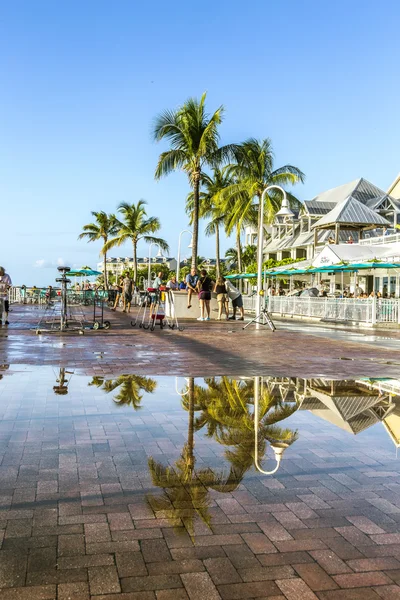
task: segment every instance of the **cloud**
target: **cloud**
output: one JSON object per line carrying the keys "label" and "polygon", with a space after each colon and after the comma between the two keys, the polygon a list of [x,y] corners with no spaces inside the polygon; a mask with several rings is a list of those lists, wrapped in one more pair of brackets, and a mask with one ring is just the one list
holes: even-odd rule
{"label": "cloud", "polygon": [[50,260],[41,259],[37,259],[34,264],[33,266],[36,268],[55,268],[59,266],[63,266],[69,262],[67,260],[67,262],[61,257],[60,257],[55,260],[50,261]]}

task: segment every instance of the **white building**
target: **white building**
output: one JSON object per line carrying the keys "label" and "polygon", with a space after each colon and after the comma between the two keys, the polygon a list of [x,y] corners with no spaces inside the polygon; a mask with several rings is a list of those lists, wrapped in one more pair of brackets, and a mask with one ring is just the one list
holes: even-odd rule
{"label": "white building", "polygon": [[[107,259],[107,269],[108,273],[112,273],[116,276],[120,276],[124,272],[129,269],[133,269],[134,265],[132,257],[119,257],[117,258],[111,257]],[[169,257],[158,257],[151,257],[151,271],[152,273],[157,271],[157,266],[165,266],[172,271],[176,270],[177,262],[175,258]],[[137,260],[138,269],[148,269],[149,257],[139,257]],[[103,272],[104,268],[103,262],[99,262],[97,266],[99,271]]]}

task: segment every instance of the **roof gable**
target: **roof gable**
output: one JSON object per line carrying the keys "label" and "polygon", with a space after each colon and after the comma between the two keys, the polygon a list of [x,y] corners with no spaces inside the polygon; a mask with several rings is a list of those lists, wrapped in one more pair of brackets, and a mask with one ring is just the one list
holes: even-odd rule
{"label": "roof gable", "polygon": [[345,225],[362,226],[389,226],[391,225],[389,221],[353,197],[351,196],[340,203],[336,205],[333,209],[311,227],[314,228],[326,227],[336,223]]}

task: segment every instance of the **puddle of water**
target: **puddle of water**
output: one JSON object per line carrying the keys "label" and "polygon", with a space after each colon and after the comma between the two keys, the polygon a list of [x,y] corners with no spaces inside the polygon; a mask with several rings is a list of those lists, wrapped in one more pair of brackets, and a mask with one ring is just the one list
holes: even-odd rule
{"label": "puddle of water", "polygon": [[[0,557],[19,565],[22,549],[30,536],[40,536],[41,544],[59,535],[58,548],[76,536],[80,554],[71,561],[83,559],[83,552],[91,556],[105,541],[103,554],[136,551],[154,575],[154,554],[158,565],[194,558],[198,561],[225,554],[214,554],[216,546],[230,556],[236,569],[249,559],[249,553],[277,556],[284,546],[310,541],[326,528],[339,527],[370,517],[384,532],[395,533],[399,508],[400,464],[396,459],[396,449],[400,444],[400,380],[363,378],[355,380],[331,380],[320,376],[310,379],[275,377],[222,377],[186,378],[122,375],[110,377],[81,375],[67,368],[33,367],[26,365],[0,365],[0,485],[2,490],[0,512],[2,522],[9,518]],[[39,554],[45,577],[53,577],[55,548]],[[5,587],[21,586],[20,573],[12,570],[2,575]],[[144,577],[130,577],[139,585]],[[112,592],[104,578],[105,593]],[[35,552],[36,545],[32,540],[29,552]],[[63,570],[65,556],[58,567]]]}

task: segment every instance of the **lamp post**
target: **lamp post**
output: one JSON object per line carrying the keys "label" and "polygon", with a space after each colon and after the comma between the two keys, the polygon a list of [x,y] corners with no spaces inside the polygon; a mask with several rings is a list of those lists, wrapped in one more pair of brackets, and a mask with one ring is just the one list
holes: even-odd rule
{"label": "lamp post", "polygon": [[[256,309],[256,315],[260,315],[261,311],[262,289],[262,274],[263,252],[264,230],[264,203],[267,192],[272,189],[277,189],[281,191],[283,195],[283,198],[281,208],[276,214],[276,216],[292,217],[293,213],[289,206],[285,190],[281,187],[277,185],[270,185],[265,188],[261,196],[260,219],[258,225],[258,246],[257,269],[257,286]],[[256,330],[260,329],[261,325],[257,318],[256,325]]]}
{"label": "lamp post", "polygon": [[270,471],[266,471],[261,468],[259,464],[258,449],[258,440],[259,418],[259,403],[262,381],[262,377],[254,377],[254,420],[255,442],[254,463],[257,470],[264,475],[272,475],[278,471],[284,451],[290,445],[284,442],[280,442],[270,443],[270,445],[273,449],[275,456],[276,464],[275,468]]}
{"label": "lamp post", "polygon": [[[193,235],[192,231],[188,230],[182,230],[179,235],[178,246],[177,262],[176,275],[176,279],[178,284],[179,282],[180,260],[181,238],[182,234],[185,233],[190,233],[193,239]],[[189,245],[190,248],[192,244],[192,238],[191,241]]]}
{"label": "lamp post", "polygon": [[155,242],[151,242],[149,248],[148,267],[148,278],[147,287],[150,287],[151,269],[151,250],[153,245],[159,246],[158,247],[159,251],[158,249],[157,257],[161,257],[163,256],[162,253],[161,248],[159,244]]}

